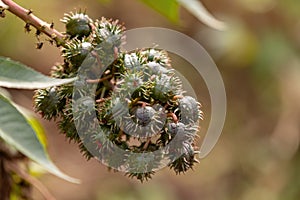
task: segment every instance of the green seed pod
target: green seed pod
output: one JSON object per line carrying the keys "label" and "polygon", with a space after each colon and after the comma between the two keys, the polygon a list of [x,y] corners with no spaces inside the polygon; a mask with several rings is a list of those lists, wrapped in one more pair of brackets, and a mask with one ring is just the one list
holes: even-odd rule
{"label": "green seed pod", "polygon": [[153,83],[154,85],[152,93],[152,97],[162,102],[162,103],[166,103],[167,101],[172,99],[175,95],[181,95],[182,91],[182,84],[179,78],[174,76],[170,76],[165,74],[161,74],[160,76],[156,76],[154,81]]}
{"label": "green seed pod", "polygon": [[123,124],[122,117],[123,116],[128,112],[128,105],[126,101],[122,100],[118,97],[112,96],[113,97],[104,100],[104,102],[99,105],[98,106],[98,118],[100,122],[100,125],[104,126],[109,127],[112,132],[110,136],[114,136],[119,134],[120,128]]}
{"label": "green seed pod", "polygon": [[152,107],[148,106],[142,107],[135,107],[131,109],[131,113],[126,113],[126,115],[122,116],[121,115],[123,124],[122,128],[125,133],[129,134],[138,138],[146,138],[151,137],[160,133],[164,126],[164,123],[166,119],[166,117],[162,110],[161,110],[159,106],[155,105]]}
{"label": "green seed pod", "polygon": [[164,67],[160,64],[156,62],[150,62],[146,64],[145,63],[143,67],[148,70],[149,75],[155,75],[168,74],[172,71],[171,70]]}
{"label": "green seed pod", "polygon": [[125,27],[124,26],[120,24],[118,20],[107,19],[103,17],[102,16],[101,20],[96,20],[95,24],[94,22],[95,28],[95,32],[93,36],[94,38],[94,42],[96,42],[98,44],[103,43],[101,42],[105,41],[113,46],[119,47],[121,45],[123,38],[123,33],[125,29]]}
{"label": "green seed pod", "polygon": [[167,52],[163,50],[159,50],[151,48],[151,49],[144,50],[140,52],[140,56],[142,57],[145,62],[146,63],[142,63],[145,64],[149,62],[154,62],[158,63],[164,67],[169,68],[171,66],[171,62]]}
{"label": "green seed pod", "polygon": [[76,99],[77,100],[74,99],[76,107],[73,108],[73,114],[79,118],[74,120],[76,120],[76,122],[80,123],[80,127],[82,125],[84,125],[89,122],[89,120],[93,119],[96,110],[95,106],[95,102],[92,98],[87,96],[83,96],[83,97]]}
{"label": "green seed pod", "polygon": [[136,71],[138,72],[142,70],[142,68],[141,63],[137,54],[136,53],[133,53],[129,54],[125,54],[123,60],[124,58],[124,62],[125,68],[129,71]]}
{"label": "green seed pod", "polygon": [[64,64],[58,64],[52,67],[51,70],[50,75],[51,73],[51,77],[63,79],[66,78],[71,78],[75,76],[75,74],[70,66],[71,65],[67,62],[62,63]]}
{"label": "green seed pod", "polygon": [[174,136],[179,132],[184,132],[185,126],[183,123],[177,123],[177,124],[173,122],[172,123],[168,123],[167,126],[167,130],[169,134],[170,132],[171,136],[175,137]]}
{"label": "green seed pod", "polygon": [[81,65],[84,60],[93,48],[91,43],[89,43],[87,39],[85,39],[82,41],[77,39],[73,39],[68,43],[66,45],[62,50],[63,54],[63,57],[67,60],[71,62],[73,66],[75,66],[74,70],[72,71],[76,72],[77,70]]}
{"label": "green seed pod", "polygon": [[133,155],[132,155],[127,159],[128,167],[129,165],[128,173],[126,173],[127,176],[132,178],[134,177],[141,181],[142,182],[146,180],[150,179],[155,172],[154,172],[160,164],[161,158],[157,158],[154,154],[148,154],[138,153]]}
{"label": "green seed pod", "polygon": [[195,123],[200,119],[202,119],[202,111],[198,108],[200,108],[200,103],[196,101],[193,97],[189,96],[184,96],[184,97],[178,100],[180,113],[180,121],[185,124]]}
{"label": "green seed pod", "polygon": [[149,106],[144,106],[146,107],[141,107],[137,108],[135,113],[134,115],[137,121],[137,124],[143,126],[145,126],[149,124],[154,116],[156,112],[153,108]]}
{"label": "green seed pod", "polygon": [[59,95],[59,94],[56,87],[52,87],[50,88],[37,90],[36,89],[34,98],[35,102],[35,108],[36,112],[39,112],[45,119],[50,120],[53,118],[56,118],[62,110],[64,105],[64,102]]}
{"label": "green seed pod", "polygon": [[132,97],[135,93],[135,91],[140,90],[144,83],[143,80],[142,73],[137,72],[135,73],[126,73],[123,75],[121,75],[120,80],[117,84],[117,87],[114,92],[120,97],[127,98],[132,98]]}
{"label": "green seed pod", "polygon": [[200,162],[195,158],[195,154],[196,154],[199,152],[195,152],[193,146],[190,144],[186,143],[184,144],[183,145],[183,151],[181,156],[171,163],[169,165],[170,168],[174,170],[176,174],[184,173],[188,170],[193,168],[194,164]]}
{"label": "green seed pod", "polygon": [[82,13],[69,13],[71,14],[66,14],[64,18],[61,20],[64,24],[65,23],[66,28],[66,32],[70,37],[71,38],[77,37],[77,38],[81,39],[81,38],[89,36],[92,31],[91,25],[92,21],[86,14]]}
{"label": "green seed pod", "polygon": [[64,136],[70,140],[68,141],[74,141],[78,143],[80,142],[80,138],[77,132],[77,130],[75,126],[72,113],[69,113],[67,116],[65,112],[65,115],[62,116],[62,119],[58,122],[58,126],[61,132],[62,133],[66,135]]}
{"label": "green seed pod", "polygon": [[[186,125],[180,122],[176,123],[172,122],[173,123],[167,123],[166,127],[167,131],[167,133],[171,135],[173,139],[174,137],[177,144],[180,144],[189,143],[193,141],[196,134],[198,130],[197,125]],[[181,148],[182,145],[176,145]]]}

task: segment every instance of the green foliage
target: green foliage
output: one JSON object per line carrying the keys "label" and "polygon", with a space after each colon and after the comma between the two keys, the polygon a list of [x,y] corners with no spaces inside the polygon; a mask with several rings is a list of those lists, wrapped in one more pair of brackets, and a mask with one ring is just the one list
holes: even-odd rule
{"label": "green foliage", "polygon": [[0,57],[0,87],[14,88],[21,89],[35,89],[42,88],[59,85],[69,83],[74,81],[76,79],[57,79],[48,77],[20,63],[4,57]]}
{"label": "green foliage", "polygon": [[1,118],[0,119],[0,137],[6,142],[14,147],[19,151],[33,160],[55,175],[64,179],[71,182],[78,183],[78,180],[70,177],[60,171],[52,162],[49,158],[47,153],[41,140],[40,141],[41,137],[38,137],[35,131],[28,122],[27,120],[8,99],[1,95],[0,96],[0,108],[1,106],[0,114]]}
{"label": "green foliage", "polygon": [[45,131],[42,125],[34,115],[35,114],[31,111],[21,106],[14,103],[13,104],[18,110],[26,119],[29,125],[31,126],[35,133],[39,141],[46,151],[47,145],[47,139],[45,133]]}
{"label": "green foliage", "polygon": [[176,22],[176,24],[179,20],[179,5],[177,1],[178,0],[139,0],[141,1],[147,5],[160,13],[166,17],[173,22]]}
{"label": "green foliage", "polygon": [[139,0],[141,1],[158,12],[166,17],[173,22],[178,23],[179,21],[179,10],[180,6],[184,7],[186,9],[200,21],[210,27],[217,30],[225,30],[227,25],[223,22],[218,20],[211,14],[210,14],[200,1],[196,0]]}

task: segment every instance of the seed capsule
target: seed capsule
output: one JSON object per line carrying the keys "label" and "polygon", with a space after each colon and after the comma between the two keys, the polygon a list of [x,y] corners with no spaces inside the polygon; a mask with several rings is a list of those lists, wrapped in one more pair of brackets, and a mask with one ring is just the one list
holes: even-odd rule
{"label": "seed capsule", "polygon": [[66,44],[66,45],[62,51],[63,51],[63,56],[68,60],[75,66],[76,66],[76,69],[81,66],[82,63],[92,49],[92,44],[86,41],[81,41],[77,39],[75,39],[70,42],[71,43]]}
{"label": "seed capsule", "polygon": [[145,126],[150,123],[155,114],[156,111],[151,107],[149,106],[145,106],[147,107],[140,107],[136,110],[135,114],[136,120],[137,118],[137,123],[140,125]]}
{"label": "seed capsule", "polygon": [[58,115],[62,110],[64,102],[61,100],[56,88],[54,87],[50,87],[52,88],[45,89],[41,89],[36,91],[35,98],[35,107],[36,111],[41,113],[44,118],[50,120],[53,118],[56,118]]}
{"label": "seed capsule", "polygon": [[176,77],[167,75],[165,74],[161,74],[160,76],[156,76],[154,82],[153,92],[152,94],[153,98],[158,100],[164,103],[171,99],[175,95],[180,95],[182,91],[181,86],[182,85],[180,79]]}
{"label": "seed capsule", "polygon": [[202,118],[202,113],[200,109],[199,110],[200,105],[193,97],[189,96],[186,96],[178,100],[179,104],[180,114],[180,121],[185,124],[195,123],[200,119]]}
{"label": "seed capsule", "polygon": [[90,24],[92,21],[86,14],[82,13],[74,13],[76,14],[71,13],[70,14],[66,14],[62,21],[62,22],[66,24],[66,32],[70,37],[71,38],[77,37],[78,38],[82,38],[85,36],[89,36],[92,30]]}

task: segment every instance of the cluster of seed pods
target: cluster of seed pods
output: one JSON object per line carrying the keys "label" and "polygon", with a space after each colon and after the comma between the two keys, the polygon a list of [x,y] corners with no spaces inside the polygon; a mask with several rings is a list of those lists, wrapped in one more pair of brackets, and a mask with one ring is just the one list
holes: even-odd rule
{"label": "cluster of seed pods", "polygon": [[[62,21],[66,24],[65,40],[66,44],[62,49],[63,63],[54,66],[51,72],[51,76],[57,78],[64,78],[77,77],[75,83],[37,90],[34,97],[36,110],[47,120],[56,120],[61,132],[70,140],[78,143],[83,154],[88,158],[95,158],[105,163],[111,168],[121,171],[126,171],[129,177],[135,177],[142,181],[149,179],[163,162],[177,173],[184,172],[192,168],[197,161],[196,156],[198,148],[196,142],[199,120],[203,118],[199,103],[192,96],[185,96],[181,80],[172,69],[170,59],[166,51],[153,48],[138,49],[130,52],[123,52],[119,49],[124,42],[124,27],[117,21],[103,19],[94,21],[83,13],[72,13],[65,16]],[[162,153],[155,154],[158,150]],[[151,156],[142,156],[146,154]]]}

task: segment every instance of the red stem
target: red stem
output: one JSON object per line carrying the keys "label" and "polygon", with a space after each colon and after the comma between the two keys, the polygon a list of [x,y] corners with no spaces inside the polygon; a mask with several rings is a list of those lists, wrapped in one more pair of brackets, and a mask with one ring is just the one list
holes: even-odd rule
{"label": "red stem", "polygon": [[51,24],[49,24],[32,14],[32,11],[26,9],[22,7],[16,3],[11,0],[2,0],[2,2],[8,6],[8,11],[15,15],[21,19],[26,23],[31,25],[41,32],[45,34],[49,37],[55,41],[58,46],[63,46],[65,42],[64,39],[64,35],[52,27],[51,28]]}

